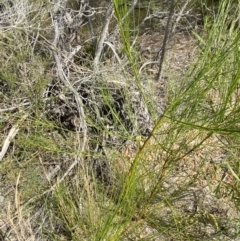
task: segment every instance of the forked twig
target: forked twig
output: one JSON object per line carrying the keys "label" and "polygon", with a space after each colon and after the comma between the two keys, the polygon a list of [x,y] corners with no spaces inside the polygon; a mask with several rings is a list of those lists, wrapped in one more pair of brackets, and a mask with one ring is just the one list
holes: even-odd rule
{"label": "forked twig", "polygon": [[183,13],[187,6],[189,2],[189,0],[187,0],[179,13],[180,14],[175,15],[177,16],[177,18],[172,28],[172,33],[174,33],[177,25],[180,20],[183,16],[185,16]]}

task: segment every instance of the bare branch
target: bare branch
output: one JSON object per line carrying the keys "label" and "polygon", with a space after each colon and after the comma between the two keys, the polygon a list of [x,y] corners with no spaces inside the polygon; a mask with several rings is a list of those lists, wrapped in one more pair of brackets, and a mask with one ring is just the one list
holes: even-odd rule
{"label": "bare branch", "polygon": [[98,69],[99,61],[103,48],[104,42],[106,38],[108,31],[109,24],[110,22],[113,11],[113,5],[111,2],[106,12],[104,24],[103,29],[101,34],[100,39],[98,43],[94,60],[93,64],[94,66],[95,71],[99,70]]}
{"label": "bare branch", "polygon": [[[79,132],[81,131],[83,134],[83,141],[79,140],[79,143],[78,152],[83,151],[85,150],[87,139],[87,126],[85,114],[82,100],[78,93],[74,88],[70,82],[64,71],[64,69],[62,63],[64,64],[64,67],[66,67],[68,62],[78,51],[81,47],[79,45],[71,54],[70,52],[69,58],[67,58],[61,62],[61,55],[56,50],[52,50],[54,58],[56,63],[57,71],[58,76],[62,83],[72,92],[74,96],[76,101],[80,119]],[[54,190],[57,186],[59,182],[61,182],[68,176],[75,166],[79,164],[80,158],[79,153],[76,154],[74,162],[69,166],[69,167],[62,177],[61,178],[58,183],[56,183],[48,190],[41,194],[41,196],[45,194]],[[57,49],[57,45],[58,45],[61,34],[59,29],[61,26],[61,16],[59,16],[60,20],[59,21],[55,20],[53,21],[55,32],[55,37],[53,43],[54,48],[52,49]],[[33,199],[34,200],[29,200],[29,202],[35,200]],[[80,146],[80,142],[82,142],[81,144]]]}
{"label": "bare branch", "polygon": [[121,64],[121,60],[115,49],[114,45],[111,43],[107,41],[103,42],[108,45],[112,50],[115,56],[119,63],[120,64]]}
{"label": "bare branch", "polygon": [[[163,62],[165,54],[167,42],[171,31],[171,27],[170,26],[173,14],[174,14],[174,9],[175,1],[173,0],[171,0],[169,15],[165,31],[164,38],[163,42],[162,47],[159,53],[160,55],[158,71],[156,79],[159,81],[161,77]],[[161,51],[161,55],[160,53]]]}
{"label": "bare branch", "polygon": [[21,118],[20,122],[14,125],[9,132],[4,142],[3,143],[2,149],[0,153],[0,160],[1,162],[6,153],[8,149],[11,142],[17,134],[18,133],[20,129],[19,127],[19,123],[25,120],[28,116],[28,114],[26,114]]}
{"label": "bare branch", "polygon": [[32,103],[30,102],[26,102],[28,103],[24,103],[22,104],[17,106],[13,106],[8,108],[2,109],[0,109],[0,113],[10,111],[16,110],[20,108],[26,106],[28,106]]}
{"label": "bare branch", "polygon": [[80,124],[80,128],[83,132],[83,141],[81,149],[83,151],[85,148],[87,136],[87,128],[86,119],[83,107],[82,99],[80,97],[78,93],[73,87],[67,78],[63,70],[63,68],[58,55],[56,52],[53,52],[54,57],[56,62],[57,67],[58,75],[62,83],[73,93],[77,103],[79,111],[79,116],[81,121]]}
{"label": "bare branch", "polygon": [[180,12],[177,16],[178,16],[172,28],[172,33],[174,33],[177,25],[178,25],[179,22],[182,17],[185,16],[183,13],[187,6],[189,2],[189,0],[187,0],[182,8]]}

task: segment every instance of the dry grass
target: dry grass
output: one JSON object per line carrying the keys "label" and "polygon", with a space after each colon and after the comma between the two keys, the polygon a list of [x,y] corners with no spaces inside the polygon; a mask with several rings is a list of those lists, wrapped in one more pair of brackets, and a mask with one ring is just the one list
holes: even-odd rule
{"label": "dry grass", "polygon": [[[173,36],[168,44],[161,81],[157,84],[154,78],[157,71],[156,63],[151,63],[162,45],[163,35],[159,33],[148,35],[138,36],[135,46],[138,51],[135,65],[133,67],[122,49],[124,44],[118,40],[110,51],[113,55],[103,57],[102,66],[96,75],[92,70],[90,55],[83,56],[77,52],[77,62],[66,60],[70,64],[61,70],[76,88],[78,82],[88,83],[95,81],[95,85],[89,85],[88,93],[99,94],[96,106],[106,103],[112,108],[112,96],[102,93],[97,83],[102,81],[112,88],[126,88],[130,97],[132,92],[140,93],[135,87],[133,74],[139,75],[148,97],[155,95],[164,112],[160,119],[156,117],[156,106],[152,109],[154,130],[147,136],[142,136],[135,130],[130,133],[122,132],[118,134],[104,118],[97,120],[96,116],[91,116],[86,121],[96,133],[92,132],[85,138],[86,149],[79,151],[84,141],[84,134],[76,129],[68,130],[66,126],[59,126],[58,120],[49,120],[46,110],[51,100],[60,103],[58,112],[62,112],[61,105],[69,107],[69,112],[73,111],[75,102],[71,103],[71,95],[66,86],[59,89],[56,96],[49,96],[49,85],[58,73],[51,55],[53,33],[49,38],[49,43],[43,36],[38,40],[39,29],[34,28],[33,32],[14,25],[9,33],[1,30],[0,48],[3,54],[0,82],[2,89],[0,135],[3,143],[13,126],[17,126],[17,134],[12,136],[0,166],[0,240],[20,241],[25,240],[143,240],[238,240],[239,234],[239,145],[238,101],[239,97],[237,75],[234,71],[238,66],[234,49],[228,48],[228,42],[224,40],[219,41],[221,47],[233,52],[223,56],[209,46],[217,42],[206,44],[213,31],[209,26],[209,35],[197,38],[184,31]],[[103,164],[101,173],[108,175],[110,179],[98,178],[92,162],[98,160]],[[74,119],[66,120],[74,127],[79,120],[76,114]],[[48,24],[48,20],[42,18],[47,14],[42,7],[41,23]],[[96,112],[90,104],[85,110],[87,114]],[[30,20],[18,13],[19,19],[25,23]],[[112,145],[102,145],[111,136]],[[116,114],[114,125],[122,131],[118,124]],[[238,48],[234,33],[230,32],[235,44]],[[70,53],[64,49],[63,59]],[[46,56],[40,51],[50,51]],[[32,48],[32,44],[36,47],[36,54]],[[52,31],[51,27],[42,31]],[[226,81],[221,82],[223,74]],[[91,98],[83,96],[84,101]],[[129,113],[132,119],[135,113]],[[118,138],[125,141],[118,143]],[[141,112],[140,107],[136,112]]]}

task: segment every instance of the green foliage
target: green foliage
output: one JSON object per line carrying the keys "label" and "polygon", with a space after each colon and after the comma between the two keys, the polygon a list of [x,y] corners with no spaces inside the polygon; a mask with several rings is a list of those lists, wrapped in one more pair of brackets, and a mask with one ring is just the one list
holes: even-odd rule
{"label": "green foliage", "polygon": [[[227,205],[237,213],[240,206],[240,175],[239,154],[240,136],[239,115],[240,111],[239,90],[240,70],[239,27],[234,20],[238,18],[239,10],[234,1],[221,0],[208,2],[202,6],[217,5],[217,9],[211,17],[206,14],[203,33],[194,33],[198,43],[198,52],[196,57],[184,78],[178,82],[170,74],[169,79],[170,83],[167,92],[167,107],[162,115],[158,118],[152,131],[147,137],[133,136],[127,129],[114,105],[113,95],[108,86],[95,84],[99,91],[89,93],[98,94],[95,103],[90,105],[93,109],[85,108],[87,125],[96,130],[96,135],[87,136],[85,142],[90,145],[83,152],[79,147],[82,142],[82,131],[69,131],[48,120],[44,110],[50,98],[45,96],[46,86],[57,76],[50,50],[48,54],[41,53],[53,47],[45,38],[47,34],[44,29],[50,19],[42,19],[43,42],[37,40],[35,27],[32,32],[20,27],[4,32],[0,32],[0,50],[3,57],[0,61],[0,83],[1,109],[10,108],[3,116],[0,126],[3,139],[7,136],[12,126],[19,122],[19,131],[0,166],[0,173],[7,184],[4,191],[10,186],[14,188],[15,207],[9,206],[8,214],[13,213],[9,219],[16,236],[20,240],[27,236],[24,220],[28,211],[35,212],[42,231],[43,240],[84,240],[88,241],[149,240],[214,240],[226,237],[232,240],[239,237],[239,216],[226,218],[223,212],[214,210],[215,206],[210,203],[204,203],[202,199],[209,196],[221,206],[221,201],[227,199]],[[127,14],[130,8],[126,1],[114,0],[113,4],[125,57],[128,59],[128,66],[122,71],[124,77],[131,73],[146,103],[152,102],[147,99],[147,94],[141,83],[137,52],[132,48],[132,16]],[[103,146],[103,153],[93,153],[91,145],[100,145],[104,135],[116,136],[134,143],[133,154],[128,146],[127,150]],[[98,179],[92,161],[105,158],[111,161],[111,183],[105,183]],[[107,127],[107,121],[98,112],[97,107],[102,104],[109,110],[116,133]],[[69,69],[74,67],[79,75],[87,67],[91,68],[92,48],[89,46],[87,65],[72,64]],[[134,115],[129,105],[127,112],[130,122],[134,125]],[[26,111],[30,114],[24,122],[19,121]],[[61,176],[55,175],[53,167],[59,167]],[[148,104],[149,112],[154,114],[154,106]],[[30,200],[25,206],[19,209],[20,201],[24,202]],[[199,194],[198,187],[202,183],[204,192]],[[69,5],[75,7],[76,2],[70,0]],[[79,81],[78,76],[71,76],[75,82]],[[126,93],[126,98],[130,99],[132,93]],[[20,105],[29,101],[25,108]],[[12,113],[12,105],[17,106]],[[77,161],[73,169],[69,167]],[[212,232],[207,233],[208,227]]]}

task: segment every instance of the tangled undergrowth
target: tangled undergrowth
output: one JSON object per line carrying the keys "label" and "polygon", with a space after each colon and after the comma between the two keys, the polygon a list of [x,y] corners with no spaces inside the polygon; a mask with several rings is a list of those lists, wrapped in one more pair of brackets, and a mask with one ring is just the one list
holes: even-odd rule
{"label": "tangled undergrowth", "polygon": [[239,112],[239,4],[235,1],[221,1],[215,3],[192,1],[137,1],[127,4],[119,0],[98,2],[69,0],[39,1],[21,0],[15,3],[5,0],[0,5],[0,98],[0,133],[2,141],[0,156],[0,240],[188,240],[238,240],[240,235],[239,203]]}

